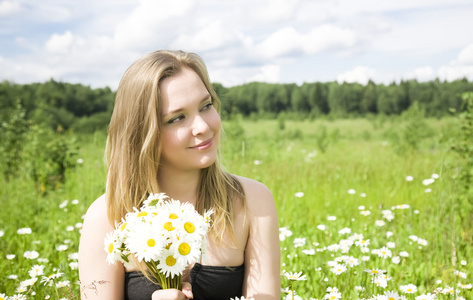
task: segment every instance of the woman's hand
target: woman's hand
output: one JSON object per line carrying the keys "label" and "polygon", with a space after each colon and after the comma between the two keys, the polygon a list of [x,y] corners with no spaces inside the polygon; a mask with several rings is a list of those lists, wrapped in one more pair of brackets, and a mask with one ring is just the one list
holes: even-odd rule
{"label": "woman's hand", "polygon": [[152,295],[152,300],[181,300],[192,299],[193,297],[192,291],[191,284],[187,282],[183,282],[182,285],[182,291],[175,289],[166,289],[156,290]]}

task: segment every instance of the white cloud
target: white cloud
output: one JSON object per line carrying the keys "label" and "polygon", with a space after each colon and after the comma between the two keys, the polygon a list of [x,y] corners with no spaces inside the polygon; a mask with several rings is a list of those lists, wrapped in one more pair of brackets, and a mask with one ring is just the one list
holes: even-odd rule
{"label": "white cloud", "polygon": [[342,49],[352,46],[356,43],[356,38],[355,33],[348,29],[339,28],[329,24],[326,24],[315,28],[304,34],[299,32],[292,27],[286,27],[279,30],[272,34],[257,46],[259,53],[264,56],[271,57],[275,57],[287,55],[299,55],[302,53],[308,55],[312,55],[320,53],[324,51]]}
{"label": "white cloud", "polygon": [[0,2],[0,16],[7,16],[15,14],[21,11],[21,7],[19,3],[18,2],[8,1],[4,1]]}
{"label": "white cloud", "polygon": [[350,83],[359,83],[363,85],[365,85],[370,81],[368,80],[376,78],[376,72],[374,69],[364,66],[358,66],[353,69],[341,74],[337,76],[337,82],[341,84],[341,83],[345,82]]}
{"label": "white cloud", "polygon": [[447,65],[441,67],[438,72],[440,80],[444,80],[451,81],[464,78],[468,78],[469,80],[473,80],[473,43],[468,45],[460,51],[458,57]]}
{"label": "white cloud", "polygon": [[255,82],[253,81],[264,82],[275,83],[279,81],[280,79],[280,67],[276,65],[266,65],[259,68],[259,72],[257,74],[246,79],[246,82]]}
{"label": "white cloud", "polygon": [[406,76],[403,77],[406,79],[417,79],[417,80],[422,82],[431,80],[435,79],[435,73],[434,69],[430,66],[425,66],[414,69],[413,71],[407,72]]}
{"label": "white cloud", "polygon": [[63,34],[53,34],[50,38],[46,43],[45,47],[47,52],[51,53],[52,54],[66,54],[72,49],[70,49],[73,44],[74,40],[74,36],[73,35],[70,31],[67,31]]}

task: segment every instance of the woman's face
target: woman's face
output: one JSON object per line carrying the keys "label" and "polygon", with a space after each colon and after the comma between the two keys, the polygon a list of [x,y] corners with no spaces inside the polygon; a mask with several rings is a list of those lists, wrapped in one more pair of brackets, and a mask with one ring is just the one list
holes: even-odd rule
{"label": "woman's face", "polygon": [[160,83],[160,87],[162,103],[162,115],[163,125],[161,163],[160,168],[173,168],[183,170],[187,170],[200,169],[208,167],[215,162],[217,155],[217,151],[221,122],[220,117],[213,105],[211,97],[205,86],[199,76],[192,69],[184,68],[181,72],[165,79]]}

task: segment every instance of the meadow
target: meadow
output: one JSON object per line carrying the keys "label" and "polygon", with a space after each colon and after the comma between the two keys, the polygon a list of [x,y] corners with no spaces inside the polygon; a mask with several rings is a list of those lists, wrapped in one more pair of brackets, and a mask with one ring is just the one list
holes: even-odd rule
{"label": "meadow", "polygon": [[[404,119],[400,117],[378,118],[330,120],[251,120],[235,118],[225,122],[225,136],[222,142],[222,161],[230,172],[262,181],[272,191],[278,209],[281,245],[282,299],[472,299],[473,244],[471,220],[465,219],[465,211],[471,209],[457,199],[457,157],[449,149],[448,139],[459,127],[456,119]],[[105,172],[103,160],[106,133],[98,132],[93,135],[79,137],[78,167],[68,173],[66,182],[42,196],[33,182],[25,176],[8,181],[1,177],[0,244],[0,299],[79,299],[77,252],[83,216],[91,202],[104,192]]]}

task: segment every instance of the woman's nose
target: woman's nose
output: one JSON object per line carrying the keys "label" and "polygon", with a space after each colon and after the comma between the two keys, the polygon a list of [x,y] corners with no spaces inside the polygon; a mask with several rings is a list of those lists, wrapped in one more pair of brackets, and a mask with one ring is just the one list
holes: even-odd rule
{"label": "woman's nose", "polygon": [[207,122],[202,116],[199,115],[195,117],[193,121],[193,125],[192,132],[194,136],[207,132],[209,129],[210,128]]}

